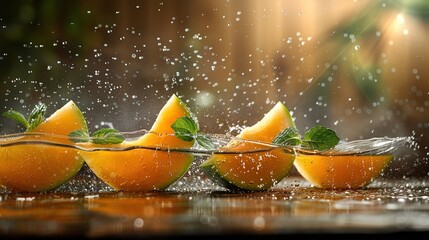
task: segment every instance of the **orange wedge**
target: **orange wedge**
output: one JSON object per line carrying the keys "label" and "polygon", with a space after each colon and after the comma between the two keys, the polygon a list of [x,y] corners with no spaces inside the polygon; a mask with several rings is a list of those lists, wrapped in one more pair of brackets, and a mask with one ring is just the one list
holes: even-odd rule
{"label": "orange wedge", "polygon": [[[130,141],[124,141],[123,143],[108,146],[108,147],[125,148],[136,146],[151,148],[154,149],[136,149],[124,151],[80,151],[80,154],[93,172],[108,185],[117,190],[128,191],[142,191],[163,190],[182,177],[188,170],[193,160],[193,154],[183,152],[167,151],[173,149],[192,148],[194,141],[189,142],[181,140],[175,136],[171,126],[177,118],[185,116],[191,116],[191,112],[184,103],[176,95],[172,95],[168,101],[160,111],[150,131],[136,140]],[[107,146],[85,143],[84,145],[90,148],[105,147]],[[158,150],[155,148],[161,148],[165,150]]]}
{"label": "orange wedge", "polygon": [[[233,140],[222,150],[237,152],[232,154],[214,154],[204,162],[200,166],[207,176],[222,186],[229,189],[255,191],[267,190],[280,181],[287,175],[293,165],[294,155],[285,152],[281,149],[251,153],[240,153],[240,151],[251,151],[266,148],[264,145],[248,141],[241,141]],[[245,128],[237,137],[244,140],[260,141],[267,143],[271,143],[276,136],[284,129],[288,127],[296,127],[288,109],[279,101],[261,120],[252,126]]]}
{"label": "orange wedge", "polygon": [[299,173],[308,181],[318,188],[335,189],[347,189],[360,188],[366,186],[372,182],[375,178],[379,176],[386,167],[393,159],[393,155],[376,155],[372,156],[368,155],[359,156],[347,155],[340,156],[310,155],[297,155],[294,164]]}
{"label": "orange wedge", "polygon": [[[79,157],[75,149],[63,147],[39,144],[24,144],[4,147],[0,147],[0,185],[11,191],[22,192],[30,192],[47,191],[56,188],[66,182],[75,175],[81,168],[83,164],[83,160]],[[65,144],[71,144],[66,135],[75,130],[87,130],[87,125],[84,117],[79,109],[73,101],[70,101],[59,109],[33,130],[29,133],[33,133],[54,134],[52,135],[25,135],[13,141],[41,141]],[[3,144],[11,140],[0,140]]]}

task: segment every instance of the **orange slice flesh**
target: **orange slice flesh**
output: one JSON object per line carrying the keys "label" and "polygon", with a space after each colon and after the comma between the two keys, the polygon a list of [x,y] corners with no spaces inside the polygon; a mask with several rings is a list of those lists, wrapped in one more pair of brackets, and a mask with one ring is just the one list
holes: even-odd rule
{"label": "orange slice flesh", "polygon": [[308,181],[317,187],[321,188],[338,189],[347,189],[358,188],[366,186],[379,176],[386,167],[393,159],[393,155],[363,156],[338,156],[304,155],[297,155],[294,164],[299,173]]}
{"label": "orange slice flesh", "polygon": [[[80,151],[80,154],[93,172],[108,185],[117,190],[128,191],[142,191],[163,190],[183,176],[189,168],[193,160],[193,155],[189,153],[164,150],[140,149],[134,149],[125,151]],[[163,107],[149,132],[136,140],[132,141],[126,141],[120,144],[112,145],[107,147],[114,147],[123,148],[133,146],[142,146],[144,147],[169,149],[178,148],[189,148],[193,146],[194,142],[189,142],[181,140],[174,136],[174,131],[171,126],[177,118],[185,116],[190,116],[190,112],[186,105],[175,95],[173,95]],[[86,144],[87,147],[106,147],[106,145]]]}
{"label": "orange slice flesh", "polygon": [[[228,151],[237,151],[237,154],[215,154],[200,165],[201,169],[205,172],[208,177],[219,184],[229,189],[255,191],[267,190],[284,178],[290,170],[293,164],[294,159],[294,155],[287,153],[280,149],[273,150],[254,153],[238,153],[241,151],[245,151],[262,149],[267,147],[260,144],[251,142],[232,140],[224,149]],[[254,125],[244,129],[237,137],[246,140],[259,141],[269,143],[284,129],[288,127],[296,127],[288,110],[282,103],[278,102],[261,120]]]}
{"label": "orange slice flesh", "polygon": [[[51,190],[61,185],[77,174],[83,165],[83,161],[78,155],[76,149],[38,144],[26,144],[4,147],[0,147],[0,184],[10,191],[19,192],[35,192]],[[70,101],[54,113],[31,132],[54,134],[58,137],[48,135],[24,136],[19,141],[54,141],[55,143],[72,144],[72,142],[67,138],[67,134],[75,130],[83,130],[87,129],[86,121],[81,112],[73,101]]]}

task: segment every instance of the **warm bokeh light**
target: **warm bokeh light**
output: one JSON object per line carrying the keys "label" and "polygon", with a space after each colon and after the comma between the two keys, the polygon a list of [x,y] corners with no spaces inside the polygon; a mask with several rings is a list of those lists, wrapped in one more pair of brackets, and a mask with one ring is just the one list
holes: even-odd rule
{"label": "warm bokeh light", "polygon": [[[219,0],[197,1],[89,1],[58,2],[40,1],[6,1],[0,11],[0,80],[1,112],[12,108],[27,112],[39,101],[45,102],[52,110],[69,100],[74,100],[84,112],[92,130],[107,122],[123,132],[149,128],[163,102],[173,93],[184,99],[195,113],[204,132],[226,133],[234,126],[251,125],[278,101],[282,101],[292,112],[298,128],[304,131],[317,123],[335,129],[341,138],[347,140],[386,136],[392,137],[413,136],[417,144],[393,163],[391,175],[408,176],[427,176],[429,169],[428,157],[429,99],[428,41],[429,31],[428,2],[423,0],[403,1],[341,1],[321,0],[301,1]],[[4,117],[0,122],[0,133],[8,133],[23,130]]]}

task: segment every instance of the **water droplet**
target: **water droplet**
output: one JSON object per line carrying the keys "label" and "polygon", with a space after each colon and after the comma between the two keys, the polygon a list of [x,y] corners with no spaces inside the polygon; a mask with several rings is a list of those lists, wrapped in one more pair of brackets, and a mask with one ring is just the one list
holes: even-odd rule
{"label": "water droplet", "polygon": [[136,218],[134,221],[134,226],[137,228],[142,228],[144,224],[144,220],[141,218]]}

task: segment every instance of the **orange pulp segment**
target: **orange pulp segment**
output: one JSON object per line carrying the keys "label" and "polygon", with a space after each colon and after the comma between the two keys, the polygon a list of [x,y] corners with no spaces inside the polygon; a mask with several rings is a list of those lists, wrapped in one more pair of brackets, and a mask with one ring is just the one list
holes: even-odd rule
{"label": "orange pulp segment", "polygon": [[331,189],[350,189],[363,187],[367,185],[380,175],[383,170],[393,160],[393,155],[365,155],[359,156],[341,155],[337,156],[319,155],[297,155],[294,164],[299,173],[308,181],[317,187]]}

